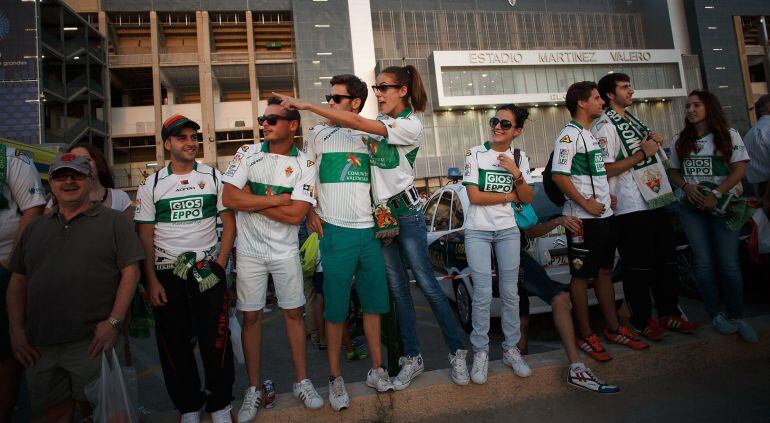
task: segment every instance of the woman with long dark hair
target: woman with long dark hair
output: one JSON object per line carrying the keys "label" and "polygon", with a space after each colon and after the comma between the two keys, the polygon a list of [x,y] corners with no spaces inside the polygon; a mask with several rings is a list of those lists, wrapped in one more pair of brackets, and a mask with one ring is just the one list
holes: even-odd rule
{"label": "woman with long dark hair", "polygon": [[377,100],[379,115],[376,120],[365,118],[355,113],[327,108],[282,95],[284,106],[309,111],[338,123],[343,127],[370,133],[364,140],[369,146],[373,189],[379,207],[386,204],[398,221],[399,234],[384,244],[383,251],[391,296],[395,299],[397,319],[405,351],[399,361],[401,368],[399,375],[394,378],[393,385],[396,390],[406,389],[415,377],[423,372],[424,366],[416,333],[416,315],[404,263],[408,264],[420,288],[428,301],[441,328],[445,343],[448,348],[452,381],[459,385],[469,384],[465,347],[448,301],[435,278],[428,254],[427,229],[419,194],[414,186],[414,162],[424,137],[422,124],[416,113],[426,110],[427,96],[419,71],[413,65],[389,67],[380,72],[373,88]]}
{"label": "woman with long dark hair", "polygon": [[[726,204],[734,197],[740,195],[739,186],[749,158],[740,135],[728,125],[721,104],[714,94],[704,90],[696,90],[690,93],[687,101],[684,128],[672,141],[671,167],[670,174],[672,182],[683,190],[679,215],[694,258],[694,269],[698,290],[703,298],[706,310],[713,321],[714,328],[720,333],[727,334],[738,332],[746,342],[757,342],[757,333],[743,319],[743,284],[738,253],[739,231],[730,229],[717,217],[725,212]],[[717,274],[724,285],[726,312],[721,312]]]}

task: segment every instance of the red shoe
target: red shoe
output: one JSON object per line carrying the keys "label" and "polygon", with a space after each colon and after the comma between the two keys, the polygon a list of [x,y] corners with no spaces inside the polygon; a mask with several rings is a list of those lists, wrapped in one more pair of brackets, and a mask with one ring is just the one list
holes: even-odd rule
{"label": "red shoe", "polygon": [[605,327],[604,332],[604,336],[609,342],[624,345],[636,350],[648,349],[649,345],[642,341],[626,327],[620,326],[618,331],[614,334],[609,332]]}
{"label": "red shoe", "polygon": [[578,347],[594,359],[600,362],[611,361],[611,357],[607,351],[603,347],[598,337],[594,332],[587,338],[577,337],[577,343]]}
{"label": "red shoe", "polygon": [[632,331],[639,333],[644,336],[648,339],[654,341],[659,341],[664,337],[668,335],[665,327],[655,319],[649,319],[644,329],[641,331],[632,325],[631,324]]}
{"label": "red shoe", "polygon": [[671,331],[683,333],[691,333],[699,329],[702,325],[699,323],[685,320],[678,316],[665,316],[659,320],[660,325]]}

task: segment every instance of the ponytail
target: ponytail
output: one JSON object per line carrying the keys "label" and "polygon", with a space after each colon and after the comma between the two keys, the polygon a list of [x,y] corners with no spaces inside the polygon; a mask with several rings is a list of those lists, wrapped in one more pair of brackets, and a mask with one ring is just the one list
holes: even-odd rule
{"label": "ponytail", "polygon": [[386,73],[394,75],[397,83],[407,87],[407,96],[413,110],[420,112],[425,111],[427,100],[427,95],[420,75],[416,67],[410,65],[402,67],[392,66],[385,69],[380,73]]}

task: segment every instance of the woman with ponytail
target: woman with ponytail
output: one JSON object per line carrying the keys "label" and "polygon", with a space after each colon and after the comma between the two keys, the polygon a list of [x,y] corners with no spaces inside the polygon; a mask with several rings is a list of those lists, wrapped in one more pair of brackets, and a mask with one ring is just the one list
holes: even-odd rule
{"label": "woman with ponytail", "polygon": [[439,324],[448,349],[452,381],[459,385],[467,385],[470,379],[466,361],[467,353],[447,298],[436,281],[428,254],[427,230],[419,194],[413,185],[414,177],[413,165],[418,151],[423,141],[423,125],[415,113],[425,111],[427,96],[420,74],[413,65],[401,67],[394,66],[384,69],[377,77],[373,89],[377,100],[379,115],[376,120],[364,118],[355,113],[324,108],[308,102],[281,95],[285,107],[309,111],[335,122],[341,126],[372,134],[365,141],[369,146],[373,189],[380,217],[389,210],[398,222],[398,235],[385,241],[383,251],[391,294],[396,301],[396,310],[404,351],[399,361],[401,368],[399,375],[394,378],[393,385],[398,391],[407,388],[414,378],[423,372],[424,366],[416,333],[416,315],[404,263],[408,264],[420,288],[428,301]]}
{"label": "woman with ponytail", "polygon": [[[696,90],[690,93],[686,106],[686,116],[683,129],[673,140],[670,175],[672,182],[683,191],[679,215],[694,258],[694,269],[698,290],[704,300],[704,304],[716,330],[723,334],[739,333],[746,342],[757,342],[757,333],[743,319],[743,284],[738,253],[739,231],[726,226],[724,216],[729,210],[724,203],[739,195],[739,185],[749,158],[742,140],[738,132],[729,127],[718,99],[710,91]],[[717,283],[717,273],[723,284],[726,303],[726,314],[720,311],[719,290]]]}

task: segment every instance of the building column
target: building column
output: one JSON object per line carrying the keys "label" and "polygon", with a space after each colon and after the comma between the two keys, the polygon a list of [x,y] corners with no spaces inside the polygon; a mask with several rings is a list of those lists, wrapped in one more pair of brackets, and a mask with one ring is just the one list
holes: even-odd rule
{"label": "building column", "polygon": [[156,161],[158,169],[165,166],[164,144],[161,135],[161,131],[163,122],[159,58],[159,25],[157,16],[157,12],[151,10],[150,15],[151,41],[152,69],[152,79],[153,101],[155,123],[154,126],[155,131]]}
{"label": "building column", "polygon": [[215,122],[213,92],[213,79],[211,63],[210,27],[208,11],[196,11],[197,36],[199,63],[198,67],[199,75],[201,114],[202,118],[201,127],[203,142],[204,161],[213,167],[217,167],[216,142]]}
{"label": "building column", "polygon": [[254,30],[253,23],[253,16],[252,11],[246,11],[247,42],[248,50],[248,67],[249,79],[252,119],[253,138],[255,142],[259,142],[259,127],[258,120],[259,112],[258,108],[259,100],[259,85],[256,77],[255,56]]}
{"label": "building column", "polygon": [[[348,10],[349,14],[354,74],[360,77],[367,85],[374,85],[376,77],[375,73],[376,63],[370,2],[369,0],[348,0]],[[368,118],[375,118],[377,115],[377,101],[367,101],[364,106],[361,115]]]}
{"label": "building column", "polygon": [[109,67],[109,54],[107,41],[109,36],[108,27],[108,23],[105,12],[101,11],[98,14],[98,28],[100,33],[104,36],[105,40],[102,47],[105,55],[107,66],[103,67],[102,78],[102,82],[104,89],[103,119],[106,125],[107,131],[107,136],[104,145],[104,154],[110,168],[114,163],[114,158],[111,135],[111,87]]}

